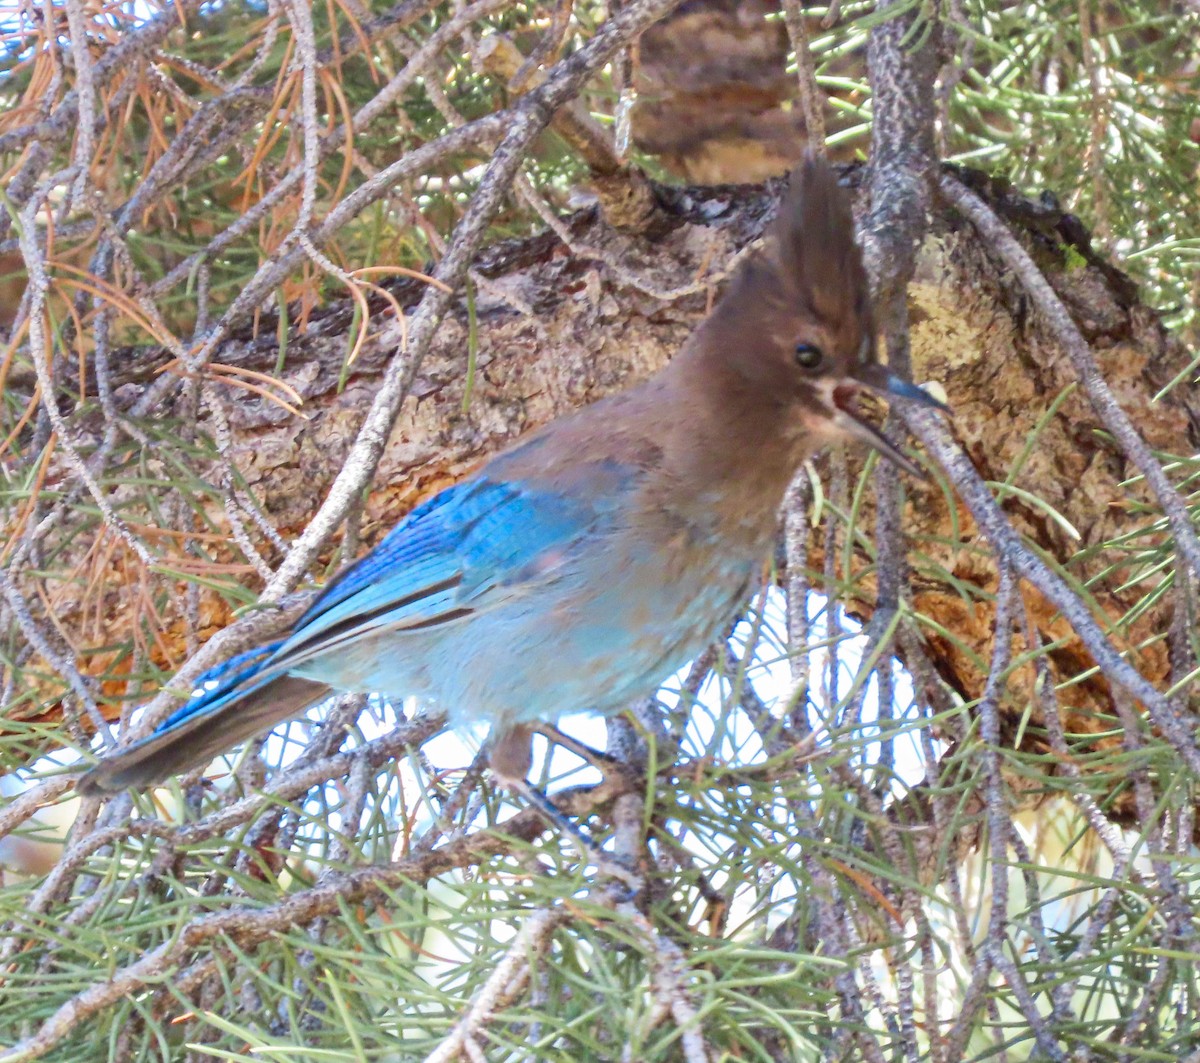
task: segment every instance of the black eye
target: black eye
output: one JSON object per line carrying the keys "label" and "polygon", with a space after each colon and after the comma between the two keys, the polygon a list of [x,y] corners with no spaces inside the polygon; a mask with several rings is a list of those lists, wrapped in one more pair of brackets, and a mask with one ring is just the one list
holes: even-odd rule
{"label": "black eye", "polygon": [[807,370],[815,370],[823,363],[824,355],[820,348],[812,344],[803,342],[797,344],[795,348],[795,358],[798,365]]}

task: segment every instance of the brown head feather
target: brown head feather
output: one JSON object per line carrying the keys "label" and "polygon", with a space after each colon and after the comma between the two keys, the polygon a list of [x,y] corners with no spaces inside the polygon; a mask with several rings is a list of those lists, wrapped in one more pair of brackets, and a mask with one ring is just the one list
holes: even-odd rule
{"label": "brown head feather", "polygon": [[795,303],[837,336],[837,350],[852,350],[857,357],[868,352],[860,347],[864,338],[873,352],[874,332],[868,283],[860,249],[854,239],[854,223],[848,195],[838,184],[835,172],[825,163],[810,153],[791,175],[789,187],[767,236],[766,255]]}
{"label": "brown head feather", "polygon": [[861,389],[932,403],[923,392],[895,378],[875,362],[875,335],[867,276],[855,237],[850,200],[827,163],[810,154],[791,175],[790,185],[764,238],[764,246],[740,268],[723,299],[672,365],[673,385],[688,392],[687,408],[697,411],[697,423],[707,426],[702,439],[693,444],[712,468],[731,462],[771,467],[771,484],[786,483],[802,460],[833,441],[854,437],[864,439],[911,472],[916,467],[859,415],[854,399]]}
{"label": "brown head feather", "polygon": [[[693,337],[686,356],[697,361],[697,370],[725,375],[733,388],[740,382],[757,393],[756,402],[777,406],[797,404],[812,411],[830,411],[826,385],[853,372],[864,357],[873,358],[874,335],[866,277],[855,237],[848,195],[838,186],[836,176],[826,163],[810,155],[792,174],[790,186],[764,236],[764,246],[742,265],[711,317]],[[796,361],[799,347],[810,346],[821,352],[819,364],[809,369]],[[829,439],[813,442],[815,450]]]}

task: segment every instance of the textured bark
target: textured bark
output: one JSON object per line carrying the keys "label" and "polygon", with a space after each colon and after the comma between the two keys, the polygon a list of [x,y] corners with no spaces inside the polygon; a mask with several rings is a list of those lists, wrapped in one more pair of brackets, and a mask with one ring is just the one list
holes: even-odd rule
{"label": "textured bark", "polygon": [[[1003,481],[1024,453],[1024,460],[1011,482],[1046,501],[1080,533],[1078,541],[1034,505],[1009,497],[1003,507],[1018,530],[1055,560],[1072,562],[1072,573],[1083,582],[1094,580],[1096,604],[1107,617],[1116,621],[1147,591],[1146,583],[1120,591],[1129,570],[1106,571],[1128,557],[1112,549],[1081,558],[1079,552],[1144,528],[1153,516],[1137,509],[1147,501],[1139,488],[1120,485],[1132,470],[1098,432],[1098,421],[1081,389],[1073,391],[1038,433],[1038,425],[1075,375],[1065,356],[1043,336],[1022,291],[996,264],[972,232],[941,216],[921,253],[909,296],[914,320],[913,357],[917,377],[945,380],[955,413],[954,431],[986,479]],[[1157,403],[1151,398],[1189,363],[1185,351],[1167,335],[1154,311],[1138,303],[1136,289],[1126,276],[1093,256],[1077,219],[1012,196],[1007,190],[982,184],[999,211],[1024,231],[1025,241],[1087,338],[1108,382],[1153,448],[1172,453],[1192,452],[1200,436],[1196,405],[1186,387],[1176,388]],[[993,613],[989,602],[973,609],[935,580],[917,579],[917,605],[962,638],[965,645],[986,657]],[[1124,633],[1139,668],[1152,682],[1161,683],[1169,671],[1165,643],[1141,646],[1146,639],[1166,632],[1171,614],[1166,603],[1146,612]],[[994,568],[986,553],[972,556],[970,528],[961,529],[962,548],[930,551],[952,574],[989,592],[996,590]],[[1068,636],[1068,644],[1052,653],[1061,677],[1082,673],[1090,664],[1052,612],[1035,593],[1024,597],[1034,621],[1048,639]],[[1088,720],[1087,711],[1111,711],[1106,685],[1099,677],[1061,692],[1064,704],[1085,711],[1071,719],[1068,730],[1096,731],[1107,721]],[[941,638],[935,659],[945,679],[969,696],[977,696],[984,675],[964,651]],[[925,503],[911,507],[909,527],[914,535],[952,536],[948,513],[927,490]],[[1021,671],[1014,680],[1028,694],[1033,673]],[[1162,539],[1145,537],[1142,546]]]}
{"label": "textured bark", "polygon": [[[843,162],[859,158],[866,147],[863,130],[848,139],[843,135],[859,121],[857,116],[826,104],[826,95],[852,105],[862,101],[859,92],[823,89],[816,104],[829,131],[843,133],[832,146],[825,144],[825,128],[810,132],[795,71],[787,68],[794,58],[779,0],[689,0],[643,34],[633,58],[633,86],[638,96],[631,122],[633,141],[672,175],[693,184],[760,182],[790,171],[814,139],[830,157]],[[823,69],[847,80],[865,78],[864,54],[853,50],[830,61]],[[824,31],[827,17],[839,20],[832,8],[825,17],[805,16],[810,38]]]}
{"label": "textured bark", "polygon": [[[493,249],[479,270],[488,280],[475,297],[477,345],[472,392],[463,409],[468,376],[470,316],[462,299],[444,322],[392,432],[366,507],[368,541],[381,523],[388,527],[420,498],[451,481],[526,430],[642,378],[661,367],[703,315],[707,303],[704,290],[670,302],[627,287],[602,264],[569,253],[555,237],[542,236]],[[343,305],[315,315],[306,334],[289,338],[283,379],[304,396],[304,419],[293,417],[273,403],[231,390],[227,402],[235,436],[232,455],[281,531],[302,528],[342,460],[382,366],[403,337],[392,313],[379,304],[371,335],[340,389],[352,308]],[[687,284],[703,272],[717,274],[734,249],[759,227],[772,202],[756,192],[748,196],[749,210],[726,210],[719,199],[712,209],[725,217],[723,228],[679,223],[652,244],[608,231],[591,211],[575,215],[570,226],[579,243],[605,251],[629,273],[664,289]],[[259,339],[241,337],[220,354],[222,363],[272,371],[278,354],[273,322],[264,322]],[[405,304],[413,284],[392,289]]]}
{"label": "textured bark", "polygon": [[[909,296],[916,377],[945,381],[954,408],[953,431],[985,479],[1013,484],[1048,504],[1079,534],[1077,539],[1039,506],[1010,493],[1002,502],[1008,518],[1026,540],[1089,589],[1097,618],[1142,674],[1162,690],[1173,680],[1167,637],[1175,600],[1169,592],[1130,622],[1126,614],[1169,573],[1138,572],[1137,552],[1163,545],[1167,533],[1145,531],[1161,514],[1142,484],[1123,484],[1137,472],[1106,437],[1067,356],[1042,328],[1020,284],[1003,269],[975,232],[942,209],[920,254]],[[1186,349],[1166,333],[1157,314],[1141,303],[1130,279],[1094,254],[1079,220],[1053,207],[1019,198],[1005,185],[968,172],[963,176],[1015,230],[1078,324],[1106,380],[1151,447],[1165,454],[1193,454],[1200,436],[1194,393],[1185,383],[1155,402],[1154,396],[1190,363]],[[916,569],[913,606],[937,625],[926,629],[929,657],[942,678],[968,700],[983,693],[995,625],[996,566],[964,508],[945,506],[927,487],[911,493],[904,521],[917,549],[954,581]],[[1058,683],[1073,681],[1055,692],[1065,734],[1097,735],[1096,746],[1120,748],[1123,730],[1109,682],[1098,673],[1084,678],[1094,663],[1075,633],[1036,589],[1021,585],[1025,622],[1049,649],[1049,676]],[[1034,667],[1028,664],[1011,671],[1000,708],[1001,741],[1037,755],[1050,752]],[[1092,791],[1110,819],[1130,827],[1140,822],[1130,790],[1090,774],[1084,764],[1083,787]],[[1006,775],[1015,811],[1037,806],[1049,793],[1027,763]],[[977,844],[983,795],[976,794],[957,820],[966,827],[953,841],[960,857]],[[933,821],[919,793],[898,814],[902,820]],[[1058,774],[1057,755],[1040,762],[1047,774]],[[1029,647],[1019,633],[1013,644],[1014,659]],[[931,853],[946,840],[927,837]],[[1100,546],[1128,537],[1125,547]]]}

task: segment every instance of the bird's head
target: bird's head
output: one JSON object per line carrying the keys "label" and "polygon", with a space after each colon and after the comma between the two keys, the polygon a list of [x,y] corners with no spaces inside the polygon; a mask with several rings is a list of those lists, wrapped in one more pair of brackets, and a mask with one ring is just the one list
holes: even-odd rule
{"label": "bird's head", "polygon": [[764,407],[782,414],[776,420],[809,451],[848,438],[862,439],[906,470],[921,476],[920,470],[859,411],[859,394],[868,391],[887,398],[901,398],[944,409],[943,404],[919,387],[895,375],[877,361],[874,324],[866,273],[855,235],[849,201],[828,164],[810,155],[792,174],[790,186],[764,239],[764,247],[743,265],[713,317],[706,342],[716,347],[727,371]]}

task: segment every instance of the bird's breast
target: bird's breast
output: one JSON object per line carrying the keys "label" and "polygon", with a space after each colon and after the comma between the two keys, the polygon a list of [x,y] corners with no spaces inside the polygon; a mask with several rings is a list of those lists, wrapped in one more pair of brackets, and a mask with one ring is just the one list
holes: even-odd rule
{"label": "bird's breast", "polygon": [[747,596],[764,558],[721,550],[706,537],[680,528],[651,544],[639,535],[594,537],[557,561],[536,593],[517,593],[440,637],[422,673],[429,683],[426,693],[459,719],[482,719],[501,726],[578,711],[614,712],[650,693],[715,639]]}

